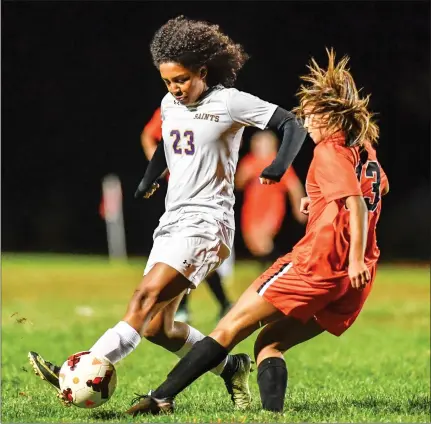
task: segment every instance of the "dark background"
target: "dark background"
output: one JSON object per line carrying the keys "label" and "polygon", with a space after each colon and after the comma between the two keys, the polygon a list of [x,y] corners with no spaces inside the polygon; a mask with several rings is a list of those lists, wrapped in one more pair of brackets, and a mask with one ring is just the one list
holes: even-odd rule
{"label": "dark background", "polygon": [[[2,250],[7,251],[33,251],[107,253],[105,226],[98,213],[101,191],[101,179],[108,173],[117,173],[123,183],[125,220],[129,254],[147,254],[151,248],[153,231],[164,208],[164,188],[151,201],[134,201],[133,193],[145,170],[146,161],[140,145],[140,132],[165,93],[165,88],[152,64],[148,46],[155,30],[167,20],[180,14],[217,23],[236,41],[243,44],[252,57],[241,72],[236,87],[287,108],[295,106],[295,92],[310,56],[315,56],[319,63],[326,63],[325,46],[334,47],[340,57],[345,54],[351,55],[351,68],[358,86],[372,93],[371,108],[379,114],[381,134],[378,156],[390,179],[391,191],[385,199],[379,229],[379,242],[384,260],[429,259],[430,213],[429,181],[430,137],[430,5],[429,1],[383,2],[58,2],[2,2]],[[304,230],[288,217],[277,240],[280,250],[288,250]],[[303,182],[312,154],[312,143],[308,141],[295,162],[295,167]],[[248,255],[238,230],[236,245],[238,256]],[[242,197],[239,193],[236,208],[238,221]],[[251,129],[245,132],[245,153]]]}

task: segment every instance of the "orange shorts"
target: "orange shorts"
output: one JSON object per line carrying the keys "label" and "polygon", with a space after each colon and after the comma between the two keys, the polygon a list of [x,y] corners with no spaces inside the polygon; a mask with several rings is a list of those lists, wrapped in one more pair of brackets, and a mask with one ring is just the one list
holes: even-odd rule
{"label": "orange shorts", "polygon": [[372,288],[376,271],[375,265],[371,270],[371,280],[362,291],[353,288],[348,277],[326,282],[307,282],[298,276],[291,261],[290,254],[280,258],[253,283],[259,295],[285,314],[298,319],[305,323],[311,319],[315,319],[320,326],[332,334],[339,336],[351,326],[359,314]]}

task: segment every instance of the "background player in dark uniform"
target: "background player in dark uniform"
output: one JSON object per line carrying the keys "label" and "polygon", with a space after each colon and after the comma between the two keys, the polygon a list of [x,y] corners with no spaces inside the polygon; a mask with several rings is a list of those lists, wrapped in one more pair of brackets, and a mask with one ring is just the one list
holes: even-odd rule
{"label": "background player in dark uniform", "polygon": [[282,412],[287,382],[287,369],[282,355],[289,349],[326,331],[338,337],[354,323],[371,290],[375,277],[379,251],[376,241],[376,227],[381,209],[381,196],[387,193],[389,188],[386,176],[378,161],[372,145],[378,139],[378,128],[367,108],[369,97],[360,98],[352,76],[347,68],[348,58],[344,57],[339,63],[335,64],[335,53],[330,51],[328,69],[323,69],[312,59],[309,75],[302,77],[305,82],[298,94],[300,104],[296,112],[306,120],[304,124],[316,145],[307,177],[306,187],[308,195],[302,202],[301,210],[309,216],[306,233],[289,254],[281,258],[249,287],[231,310],[210,335],[195,345],[170,373],[164,383],[149,396],[145,396],[128,412],[133,414],[172,410],[175,396],[197,378],[223,359],[233,347],[260,327],[265,326],[255,342],[255,354],[258,365],[258,381],[263,409]]}

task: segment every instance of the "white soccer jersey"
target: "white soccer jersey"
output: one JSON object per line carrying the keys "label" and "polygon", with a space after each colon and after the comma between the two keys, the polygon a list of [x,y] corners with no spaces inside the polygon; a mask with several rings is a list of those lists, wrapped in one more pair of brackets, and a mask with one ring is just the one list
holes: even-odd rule
{"label": "white soccer jersey", "polygon": [[165,153],[170,175],[165,205],[167,210],[160,220],[161,225],[174,222],[186,213],[208,214],[231,228],[235,228],[234,213],[234,178],[244,126],[254,126],[264,130],[277,106],[236,89],[217,86],[209,91],[197,104],[185,106],[180,103],[169,92],[163,99],[161,104],[162,126]]}

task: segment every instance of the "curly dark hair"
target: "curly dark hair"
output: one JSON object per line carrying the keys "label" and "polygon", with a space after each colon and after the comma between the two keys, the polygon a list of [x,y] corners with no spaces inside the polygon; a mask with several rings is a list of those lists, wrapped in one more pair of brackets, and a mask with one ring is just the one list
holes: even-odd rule
{"label": "curly dark hair", "polygon": [[208,71],[207,76],[207,82],[209,86],[220,84],[230,88],[234,85],[238,72],[249,57],[240,44],[235,44],[232,39],[222,32],[218,26],[207,22],[192,20],[183,16],[179,16],[170,20],[157,30],[150,45],[150,50],[154,64],[158,69],[161,63],[176,62],[193,71],[197,71],[201,66],[206,66]]}

